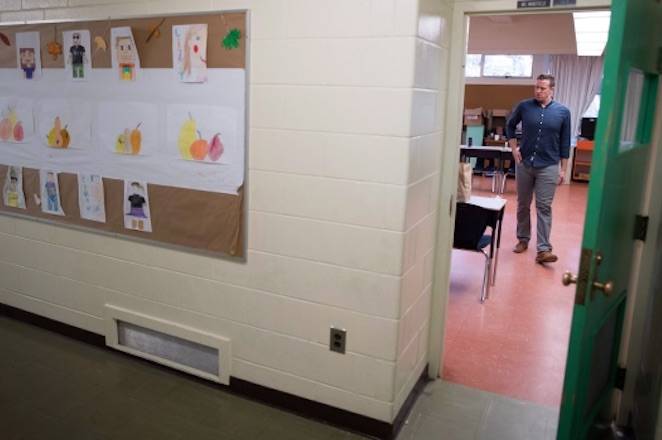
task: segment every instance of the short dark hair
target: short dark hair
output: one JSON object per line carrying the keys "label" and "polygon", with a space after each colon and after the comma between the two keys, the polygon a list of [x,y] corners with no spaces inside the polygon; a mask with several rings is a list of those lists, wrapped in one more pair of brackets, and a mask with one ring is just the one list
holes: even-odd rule
{"label": "short dark hair", "polygon": [[549,74],[540,74],[537,78],[537,80],[545,80],[549,81],[549,84],[551,88],[554,88],[555,86],[555,78],[553,75]]}

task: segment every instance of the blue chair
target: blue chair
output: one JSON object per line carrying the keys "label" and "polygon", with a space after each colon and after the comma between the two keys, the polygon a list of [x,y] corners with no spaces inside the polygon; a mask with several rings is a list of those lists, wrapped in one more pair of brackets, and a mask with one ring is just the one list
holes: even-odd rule
{"label": "blue chair", "polygon": [[[483,303],[489,296],[489,287],[491,282],[492,256],[494,227],[491,223],[491,218],[494,213],[482,207],[466,203],[457,203],[455,222],[455,226],[453,248],[461,250],[466,250],[476,252],[481,252],[485,257],[483,283],[481,291],[480,302]],[[489,225],[492,229],[492,234],[484,234]],[[489,254],[485,249],[490,245],[490,250]]]}

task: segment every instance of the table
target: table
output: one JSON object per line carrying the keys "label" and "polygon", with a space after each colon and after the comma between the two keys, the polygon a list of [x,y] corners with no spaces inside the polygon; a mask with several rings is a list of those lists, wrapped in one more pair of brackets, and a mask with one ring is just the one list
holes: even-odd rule
{"label": "table", "polygon": [[489,225],[494,231],[491,237],[489,257],[491,261],[491,273],[489,279],[491,285],[495,285],[496,272],[498,261],[498,254],[500,246],[501,233],[502,223],[505,211],[505,207],[507,200],[498,196],[494,197],[472,196],[466,203],[481,207],[490,211],[489,221]]}
{"label": "table", "polygon": [[504,160],[514,160],[511,148],[507,147],[479,146],[473,146],[469,147],[464,145],[460,145],[460,155],[461,161],[465,161],[469,158],[494,159],[496,164],[498,164],[493,179],[492,188],[492,192],[496,192],[499,194],[503,194],[505,187],[505,179]]}

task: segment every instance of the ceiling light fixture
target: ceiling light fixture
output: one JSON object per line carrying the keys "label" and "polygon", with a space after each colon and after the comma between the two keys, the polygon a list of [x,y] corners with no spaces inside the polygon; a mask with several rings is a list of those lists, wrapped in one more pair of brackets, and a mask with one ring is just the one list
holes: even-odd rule
{"label": "ceiling light fixture", "polygon": [[610,11],[592,11],[590,12],[573,12],[573,16],[576,39],[577,53],[578,56],[601,56],[604,50],[608,37],[610,18]]}

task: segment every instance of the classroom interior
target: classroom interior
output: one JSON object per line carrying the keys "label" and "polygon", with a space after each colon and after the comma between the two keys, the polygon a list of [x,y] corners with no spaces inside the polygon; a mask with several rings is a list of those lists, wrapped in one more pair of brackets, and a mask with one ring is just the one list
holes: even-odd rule
{"label": "classroom interior", "polygon": [[[557,83],[554,99],[564,104],[563,97],[579,92],[585,95],[567,104],[573,115],[580,111],[571,140],[571,151],[564,182],[557,188],[553,203],[551,243],[559,261],[549,264],[535,264],[535,200],[532,204],[532,239],[526,252],[518,255],[511,250],[517,242],[516,233],[517,198],[513,160],[467,158],[473,169],[471,196],[502,198],[506,200],[494,286],[490,286],[489,298],[480,303],[485,258],[481,253],[453,249],[443,362],[441,377],[451,382],[551,407],[560,406],[575,291],[560,284],[561,276],[565,271],[577,272],[579,261],[593,145],[594,129],[599,108],[599,93],[591,94],[590,90],[599,90],[599,86],[585,87],[602,67],[602,56],[578,57],[572,14],[474,16],[470,18],[466,62],[462,144],[467,147],[507,147],[506,123],[512,110],[520,101],[533,98],[534,77],[542,73],[554,73]],[[499,164],[503,169],[503,177],[499,175]],[[574,89],[572,83],[583,84]]]}

